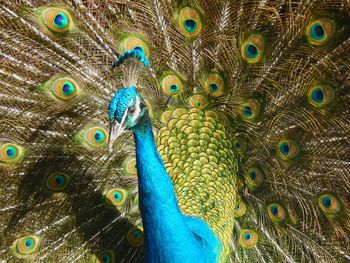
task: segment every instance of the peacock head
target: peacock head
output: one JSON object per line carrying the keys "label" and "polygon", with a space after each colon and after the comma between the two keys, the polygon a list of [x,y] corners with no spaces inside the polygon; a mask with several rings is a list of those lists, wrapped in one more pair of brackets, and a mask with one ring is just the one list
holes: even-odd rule
{"label": "peacock head", "polygon": [[146,104],[142,98],[138,93],[135,86],[120,89],[115,93],[110,103],[109,108],[110,129],[109,140],[109,149],[113,146],[114,141],[126,130],[133,130],[137,125],[145,114],[147,110]]}

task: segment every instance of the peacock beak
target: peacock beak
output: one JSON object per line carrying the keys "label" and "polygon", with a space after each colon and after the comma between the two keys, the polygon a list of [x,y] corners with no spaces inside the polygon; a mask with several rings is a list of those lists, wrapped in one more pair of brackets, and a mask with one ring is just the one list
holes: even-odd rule
{"label": "peacock beak", "polygon": [[123,123],[118,123],[118,122],[114,120],[111,124],[109,135],[109,140],[108,145],[109,151],[111,151],[114,143],[117,138],[124,132],[125,128],[124,126],[123,128]]}
{"label": "peacock beak", "polygon": [[108,145],[109,151],[111,151],[114,143],[117,138],[123,133],[126,128],[124,125],[127,115],[128,110],[126,109],[123,115],[122,119],[120,123],[118,122],[114,119],[110,124],[109,142]]}

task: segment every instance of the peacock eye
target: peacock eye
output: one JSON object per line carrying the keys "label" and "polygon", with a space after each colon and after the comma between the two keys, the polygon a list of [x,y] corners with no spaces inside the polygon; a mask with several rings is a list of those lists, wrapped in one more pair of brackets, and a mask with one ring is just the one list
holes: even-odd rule
{"label": "peacock eye", "polygon": [[276,151],[278,156],[279,157],[283,160],[288,161],[296,158],[300,152],[300,148],[298,144],[294,141],[290,139],[284,138],[285,139],[281,139],[277,146],[277,147]]}
{"label": "peacock eye", "polygon": [[331,194],[324,194],[318,197],[318,204],[321,209],[321,210],[326,216],[333,217],[337,216],[341,210],[341,203],[339,199],[335,196]]}
{"label": "peacock eye", "polygon": [[28,235],[28,236],[21,237],[14,241],[13,246],[12,246],[14,254],[19,258],[24,259],[32,256],[33,255],[38,252],[40,245],[40,238],[36,236],[32,235]]}
{"label": "peacock eye", "polygon": [[128,114],[132,114],[131,115],[135,113],[135,106],[128,109]]}
{"label": "peacock eye", "polygon": [[307,98],[309,103],[316,108],[319,109],[327,108],[328,106],[332,106],[333,101],[334,102],[336,95],[334,88],[332,85],[325,83],[316,83],[316,84],[312,86],[309,90],[307,94]]}
{"label": "peacock eye", "polygon": [[263,58],[265,51],[265,41],[262,35],[258,34],[253,34],[248,37],[243,43],[241,47],[241,53],[242,57],[248,64],[252,64],[257,63]]}
{"label": "peacock eye", "polygon": [[102,251],[98,254],[97,259],[94,263],[112,263],[116,262],[116,258],[115,253],[111,250],[106,250]]}
{"label": "peacock eye", "polygon": [[216,97],[221,96],[224,92],[224,81],[221,75],[215,73],[211,73],[207,78],[204,85],[205,89],[207,92],[209,94],[214,97]]}
{"label": "peacock eye", "polygon": [[106,206],[106,207],[111,208],[116,208],[114,207],[120,208],[124,206],[128,198],[129,193],[128,192],[126,189],[120,188],[114,188],[110,189],[104,193],[104,202]]}
{"label": "peacock eye", "polygon": [[242,229],[240,232],[239,242],[242,247],[247,248],[252,248],[257,245],[259,237],[257,232],[251,229]]}
{"label": "peacock eye", "polygon": [[58,192],[64,190],[68,185],[70,181],[71,176],[61,172],[56,172],[47,176],[44,181],[44,189],[48,192]]}
{"label": "peacock eye", "polygon": [[143,233],[142,229],[141,229],[137,227],[132,227],[127,234],[127,239],[130,245],[134,247],[140,247],[143,243],[144,242]]}
{"label": "peacock eye", "polygon": [[182,10],[181,8],[178,19],[178,24],[183,35],[188,38],[192,38],[198,36],[202,30],[203,26],[200,13],[199,13],[197,9],[190,7],[184,7]]}
{"label": "peacock eye", "polygon": [[0,162],[9,163],[15,163],[21,159],[22,156],[23,158],[24,149],[20,146],[16,144],[12,143],[5,143],[5,144],[0,146]]}
{"label": "peacock eye", "polygon": [[162,89],[166,94],[170,96],[174,96],[178,95],[182,93],[184,89],[184,86],[182,82],[178,76],[174,74],[170,74],[165,76],[161,79],[161,85]]}
{"label": "peacock eye", "polygon": [[306,30],[306,34],[308,42],[313,45],[320,46],[325,44],[335,35],[337,27],[336,21],[333,20],[328,18],[321,18],[316,20],[309,23]]}
{"label": "peacock eye", "polygon": [[43,15],[44,21],[47,28],[54,33],[61,34],[67,33],[72,30],[73,25],[72,20],[73,20],[69,13],[64,9],[56,8],[50,8],[45,10],[44,9]]}
{"label": "peacock eye", "polygon": [[58,99],[65,101],[71,100],[79,94],[79,89],[78,85],[73,79],[69,78],[59,78],[51,84],[51,90],[53,95]]}

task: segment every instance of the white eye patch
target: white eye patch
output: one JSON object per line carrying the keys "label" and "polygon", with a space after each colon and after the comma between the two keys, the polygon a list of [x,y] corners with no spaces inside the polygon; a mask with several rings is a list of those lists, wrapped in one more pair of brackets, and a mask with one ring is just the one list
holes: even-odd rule
{"label": "white eye patch", "polygon": [[[132,122],[136,121],[136,120],[138,117],[141,111],[141,102],[138,96],[136,96],[136,101],[135,103],[133,112],[132,117]],[[129,106],[132,105],[132,102],[131,102]]]}

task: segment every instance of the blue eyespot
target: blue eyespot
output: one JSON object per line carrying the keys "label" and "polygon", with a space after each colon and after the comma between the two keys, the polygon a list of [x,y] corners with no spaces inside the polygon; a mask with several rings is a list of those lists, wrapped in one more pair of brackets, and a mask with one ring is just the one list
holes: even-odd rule
{"label": "blue eyespot", "polygon": [[330,208],[332,204],[332,201],[330,197],[327,196],[323,198],[322,201],[323,205],[327,208]]}
{"label": "blue eyespot", "polygon": [[103,255],[102,257],[102,261],[107,263],[108,262],[110,261],[110,257],[106,255]]}
{"label": "blue eyespot", "polygon": [[336,33],[337,29],[337,21],[330,18],[323,17],[309,22],[306,29],[306,36],[309,43],[313,45],[319,46],[327,44],[332,38]]}
{"label": "blue eyespot", "polygon": [[271,212],[275,217],[278,213],[278,207],[276,206],[272,206],[271,208]]}
{"label": "blue eyespot", "polygon": [[248,144],[246,140],[241,136],[237,136],[235,140],[233,145],[237,151],[240,155],[244,155],[246,153],[248,146]]}
{"label": "blue eyespot", "polygon": [[138,232],[136,230],[133,234],[134,237],[136,238],[140,238],[141,236],[142,235]]}
{"label": "blue eyespot", "polygon": [[63,190],[69,185],[70,179],[71,178],[70,175],[60,172],[55,172],[53,173],[48,175],[43,182],[44,191],[47,191],[51,193],[54,192],[58,192]]}
{"label": "blue eyespot", "polygon": [[55,179],[55,181],[57,185],[62,186],[65,182],[65,178],[63,176],[59,175],[57,175]]}
{"label": "blue eyespot", "polygon": [[115,255],[113,251],[111,250],[105,250],[99,253],[96,261],[94,262],[98,263],[102,263],[100,262],[107,263],[112,263],[116,262],[115,257]]}
{"label": "blue eyespot", "polygon": [[32,240],[26,240],[25,242],[25,246],[29,248],[31,247],[33,243]]}
{"label": "blue eyespot", "polygon": [[170,91],[174,93],[178,91],[179,89],[179,87],[177,85],[173,84],[171,85],[170,86]]}
{"label": "blue eyespot", "polygon": [[73,84],[70,82],[64,82],[63,86],[62,87],[63,94],[66,96],[70,96],[71,95],[75,92],[75,88]]}
{"label": "blue eyespot", "polygon": [[247,240],[250,240],[251,238],[251,234],[249,233],[245,233],[244,237],[246,241]]}
{"label": "blue eyespot", "polygon": [[248,117],[252,116],[253,112],[252,108],[249,106],[244,106],[243,109],[243,114]]}
{"label": "blue eyespot", "polygon": [[123,197],[121,193],[119,192],[115,192],[114,195],[114,197],[116,201],[120,201],[122,198]]}
{"label": "blue eyespot", "polygon": [[57,14],[54,19],[54,23],[55,27],[60,29],[65,28],[68,24],[69,20],[68,22],[68,17],[62,12],[61,12]]}
{"label": "blue eyespot", "polygon": [[256,231],[255,231],[251,229],[242,229],[240,230],[239,239],[239,244],[244,248],[248,248],[248,249],[252,248],[257,245],[257,244],[259,237]]}
{"label": "blue eyespot", "polygon": [[325,36],[325,31],[322,25],[318,23],[314,23],[316,24],[312,25],[311,30],[311,35],[314,39],[318,40],[322,40]]}
{"label": "blue eyespot", "polygon": [[104,132],[100,131],[101,130],[96,130],[94,136],[95,141],[98,143],[103,142],[105,140],[105,136]]}
{"label": "blue eyespot", "polygon": [[255,180],[257,175],[256,172],[257,171],[251,171],[249,174],[250,178],[254,181]]}
{"label": "blue eyespot", "polygon": [[247,57],[250,58],[255,58],[257,57],[259,53],[258,49],[255,45],[251,44],[247,44],[245,48],[245,52]]}
{"label": "blue eyespot", "polygon": [[317,103],[322,103],[324,100],[324,94],[321,88],[318,88],[314,90],[311,95],[312,99]]}
{"label": "blue eyespot", "polygon": [[16,148],[12,146],[8,146],[6,149],[6,152],[7,158],[12,159],[16,157],[17,156],[17,152]]}
{"label": "blue eyespot", "polygon": [[253,191],[260,187],[263,184],[264,180],[264,175],[262,171],[259,167],[252,167],[245,173],[245,177],[248,188]]}
{"label": "blue eyespot", "polygon": [[108,190],[104,193],[104,197],[105,205],[109,208],[113,208],[119,207],[117,208],[124,206],[124,205],[128,199],[128,195],[129,195],[127,190],[122,188],[115,188]]}
{"label": "blue eyespot", "polygon": [[339,216],[339,214],[342,208],[342,204],[340,199],[339,199],[335,196],[331,194],[324,194],[318,197],[318,204],[324,214],[328,217],[334,217]]}
{"label": "blue eyespot", "polygon": [[139,247],[143,244],[144,240],[143,238],[143,234],[142,230],[136,227],[132,227],[127,234],[127,239],[130,245],[134,247]]}
{"label": "blue eyespot", "polygon": [[183,7],[179,12],[178,19],[177,17],[177,22],[183,35],[188,38],[196,37],[197,36],[201,33],[203,26],[201,19],[201,15],[198,10],[189,6],[185,7]]}
{"label": "blue eyespot", "polygon": [[94,136],[96,141],[99,142],[103,140],[104,138],[104,134],[102,132],[98,131],[96,131],[95,136]]}
{"label": "blue eyespot", "polygon": [[280,145],[280,152],[285,155],[288,155],[289,153],[289,149],[290,151],[288,143],[284,143]]}
{"label": "blue eyespot", "polygon": [[261,109],[261,104],[258,100],[254,99],[251,98],[246,100],[240,105],[238,114],[246,121],[254,121],[259,118]]}
{"label": "blue eyespot", "polygon": [[208,86],[210,87],[210,91],[214,93],[214,92],[218,91],[219,88],[217,84],[216,83],[212,83]]}
{"label": "blue eyespot", "polygon": [[186,19],[184,22],[184,26],[187,31],[191,33],[195,31],[197,28],[198,27],[196,21],[192,19]]}

